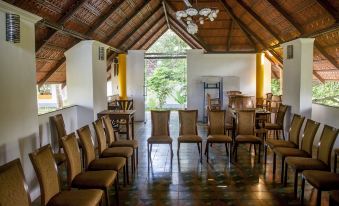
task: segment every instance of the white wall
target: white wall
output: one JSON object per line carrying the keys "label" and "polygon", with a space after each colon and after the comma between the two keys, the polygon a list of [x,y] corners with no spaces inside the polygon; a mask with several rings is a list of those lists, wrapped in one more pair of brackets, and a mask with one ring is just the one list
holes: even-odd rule
{"label": "white wall", "polygon": [[[82,41],[74,46],[72,48],[65,52],[66,60],[66,79],[68,91],[68,100],[69,104],[82,106],[81,114],[84,118],[79,118],[78,126],[88,124],[95,119],[98,112],[107,109],[107,87],[106,60],[99,60],[98,58],[99,46],[104,47],[106,52],[106,45],[96,41],[89,40],[87,41]],[[79,122],[85,120],[90,120],[89,121]]]}
{"label": "white wall", "polygon": [[[23,166],[26,178],[31,194],[32,198],[37,197],[39,192],[37,189],[37,182],[33,168],[29,159],[28,154],[38,147],[39,143],[38,136],[38,119],[36,87],[35,47],[35,24],[40,18],[34,15],[6,3],[0,1],[0,91],[0,97],[1,101],[0,110],[0,165],[10,161],[16,158],[20,158]],[[20,15],[20,19],[21,39],[20,43],[10,43],[6,41],[5,22],[5,12],[15,13]]]}
{"label": "white wall", "polygon": [[[321,132],[323,128],[323,124],[328,124],[328,125],[339,129],[339,108],[337,107],[333,107],[317,104],[312,104],[312,118],[313,120],[321,123],[321,125],[319,128],[316,138],[315,137],[314,144],[316,145],[320,138]],[[334,148],[339,148],[339,137],[338,137],[334,146]]]}
{"label": "white wall", "polygon": [[130,50],[128,51],[127,60],[126,76],[127,88],[127,96],[133,99],[134,109],[136,110],[135,117],[135,121],[144,121],[145,119],[145,108],[144,85],[144,73],[145,69],[144,68],[145,64],[144,59],[145,54],[145,50]]}
{"label": "white wall", "polygon": [[[199,121],[203,120],[202,119],[203,111],[203,84],[200,80],[200,76],[236,76],[240,78],[240,90],[246,95],[255,96],[256,92],[256,58],[255,54],[203,54],[203,50],[189,50],[187,53],[187,81],[188,85],[187,91],[188,95],[187,100],[187,106],[191,109],[198,108],[199,112]],[[265,66],[269,64],[266,62]]]}

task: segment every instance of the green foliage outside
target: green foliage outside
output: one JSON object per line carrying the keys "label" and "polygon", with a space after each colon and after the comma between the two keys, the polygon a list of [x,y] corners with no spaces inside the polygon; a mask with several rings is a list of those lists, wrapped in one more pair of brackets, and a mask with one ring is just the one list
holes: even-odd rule
{"label": "green foliage outside", "polygon": [[[146,82],[148,89],[147,105],[148,109],[163,108],[168,98],[171,98],[179,104],[183,106],[186,102],[186,83],[187,85],[186,76],[186,66],[187,64],[186,59],[147,59],[145,67],[146,69]],[[148,53],[184,53],[187,49],[191,48],[175,34],[171,31],[167,31],[166,33],[157,40],[147,52]],[[157,104],[155,107],[155,101]]]}
{"label": "green foliage outside", "polygon": [[[315,103],[327,105],[332,106],[339,106],[339,82],[328,82],[322,83],[314,81],[313,83],[312,92],[312,101]],[[280,80],[278,79],[272,79],[271,82],[271,90],[273,95],[280,95]]]}

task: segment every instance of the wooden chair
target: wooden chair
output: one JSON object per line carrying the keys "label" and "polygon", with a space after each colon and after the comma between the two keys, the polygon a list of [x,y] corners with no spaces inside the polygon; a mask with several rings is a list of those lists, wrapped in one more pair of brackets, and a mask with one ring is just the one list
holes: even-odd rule
{"label": "wooden chair", "polygon": [[50,117],[51,122],[52,126],[54,126],[56,132],[55,132],[58,144],[58,153],[54,153],[54,157],[57,164],[58,165],[59,165],[63,164],[66,160],[65,154],[61,152],[61,148],[62,146],[61,142],[61,138],[67,135],[66,133],[65,126],[62,114],[57,114],[57,115]]}
{"label": "wooden chair", "polygon": [[25,181],[24,173],[19,159],[16,159],[1,166],[0,167],[0,206],[11,206],[15,205],[26,206],[31,206],[31,201],[27,185]]}
{"label": "wooden chair", "polygon": [[303,133],[300,149],[296,148],[284,147],[275,147],[273,150],[273,176],[275,175],[276,163],[276,156],[280,156],[281,158],[281,182],[283,182],[284,168],[285,162],[285,158],[290,157],[312,157],[312,150],[314,138],[316,134],[320,124],[319,123],[312,120],[308,119]]}
{"label": "wooden chair", "polygon": [[62,144],[66,155],[67,163],[67,178],[69,187],[81,189],[100,189],[104,191],[105,195],[106,205],[110,205],[109,196],[109,188],[113,187],[114,182],[117,186],[118,179],[117,181],[117,172],[113,170],[89,171],[82,171],[80,153],[77,139],[76,138],[75,133],[72,133],[62,138]]}
{"label": "wooden chair", "polygon": [[335,190],[333,191],[332,191],[329,197],[329,206],[338,206],[339,204],[339,190]]}
{"label": "wooden chair", "polygon": [[286,112],[288,108],[288,106],[286,105],[280,104],[279,109],[277,115],[277,117],[275,119],[275,123],[265,123],[265,129],[269,130],[270,131],[274,131],[275,133],[276,139],[279,139],[278,136],[279,131],[283,132],[282,133],[283,138],[285,141],[284,128],[284,120]]}
{"label": "wooden chair", "polygon": [[101,117],[105,127],[105,132],[107,140],[108,147],[129,147],[133,149],[132,161],[132,165],[134,168],[135,171],[135,164],[138,164],[138,141],[134,139],[132,140],[122,140],[119,138],[120,136],[118,132],[116,131],[114,131],[114,129],[111,123],[110,119],[108,115]]}
{"label": "wooden chair", "polygon": [[100,158],[113,157],[121,157],[125,158],[126,162],[126,175],[125,177],[127,181],[127,184],[129,184],[129,171],[128,167],[129,163],[129,158],[132,159],[133,151],[133,149],[129,147],[113,147],[109,148],[107,145],[107,139],[103,125],[102,119],[98,119],[92,123],[96,134],[98,146],[98,150],[99,156]]}
{"label": "wooden chair", "polygon": [[[64,191],[60,191],[60,184],[57,171],[56,163],[53,157],[52,151],[50,145],[47,145],[29,154],[31,160],[38,179],[40,185],[41,197],[41,205],[46,206],[46,205],[65,206],[76,206],[81,205],[85,206],[100,205],[102,200],[103,194],[102,190],[97,189],[75,190]],[[24,205],[22,204],[10,204],[13,205]],[[80,166],[77,167],[80,169]]]}
{"label": "wooden chair", "polygon": [[300,131],[303,124],[305,118],[299,115],[295,114],[294,114],[292,119],[291,126],[289,130],[288,140],[272,139],[267,139],[265,143],[264,150],[264,161],[266,164],[267,158],[267,150],[268,146],[272,151],[275,147],[284,147],[295,148],[299,148],[299,141]]}
{"label": "wooden chair", "polygon": [[[125,184],[125,171],[126,161],[124,157],[116,157],[100,158],[96,158],[95,149],[90,129],[88,125],[85,126],[77,130],[77,133],[83,146],[85,157],[85,167],[84,165],[85,170],[90,170],[94,171],[99,170],[113,170],[117,172],[117,180],[119,180],[119,171],[123,170],[124,178],[124,186]],[[118,193],[117,195],[117,202],[118,200]]]}
{"label": "wooden chair", "polygon": [[336,139],[338,135],[339,130],[334,128],[327,125],[324,125],[323,131],[318,144],[317,151],[317,158],[308,157],[287,157],[285,161],[285,166],[284,185],[288,184],[287,183],[287,175],[288,165],[294,172],[294,195],[297,196],[298,177],[298,173],[300,173],[305,170],[324,170],[331,171],[331,153]]}
{"label": "wooden chair", "polygon": [[147,140],[147,144],[148,164],[149,167],[149,161],[151,157],[152,147],[153,144],[169,144],[171,152],[171,161],[173,158],[172,138],[170,137],[169,124],[170,116],[170,112],[169,110],[163,111],[156,111],[152,110],[151,113],[152,128],[152,132],[151,136]]}
{"label": "wooden chair", "polygon": [[[226,111],[224,110],[221,110],[217,111],[210,111],[208,115],[208,135],[206,144],[205,149],[205,153],[207,157],[207,163],[209,160],[209,148],[212,144],[216,143],[220,143],[225,144],[226,154],[228,153],[229,158],[229,162],[231,161],[231,157],[232,139],[230,136],[226,135],[225,123],[226,115]],[[227,147],[229,144],[229,150]]]}
{"label": "wooden chair", "polygon": [[180,144],[183,143],[196,143],[198,147],[198,149],[200,156],[200,160],[202,163],[202,139],[199,135],[198,137],[197,126],[198,110],[180,110],[178,111],[179,115],[179,123],[180,127],[178,141],[178,146],[177,153],[179,157]]}
{"label": "wooden chair", "polygon": [[258,161],[260,164],[260,153],[261,149],[262,139],[256,136],[255,133],[255,119],[256,117],[255,110],[251,110],[247,109],[248,110],[238,110],[237,113],[237,126],[236,132],[237,130],[237,136],[235,137],[234,146],[235,159],[237,162],[237,153],[238,145],[241,144],[251,144],[258,145],[259,149],[258,156]]}

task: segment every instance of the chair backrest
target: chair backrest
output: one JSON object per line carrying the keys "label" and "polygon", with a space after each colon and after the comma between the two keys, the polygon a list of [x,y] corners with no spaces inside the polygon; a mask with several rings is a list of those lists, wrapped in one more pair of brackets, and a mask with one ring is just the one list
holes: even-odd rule
{"label": "chair backrest", "polygon": [[132,110],[133,108],[133,100],[131,99],[127,100],[115,100],[116,102],[117,107],[118,105],[118,109],[123,110]]}
{"label": "chair backrest", "polygon": [[88,125],[85,126],[77,130],[77,132],[78,136],[79,136],[83,151],[85,155],[85,168],[87,168],[92,161],[96,158],[94,145],[90,129]]}
{"label": "chair backrest", "polygon": [[263,108],[264,104],[264,98],[256,98],[256,108]]}
{"label": "chair backrest", "polygon": [[30,195],[29,197],[28,188],[25,179],[22,167],[19,159],[16,159],[1,166],[0,167],[0,206],[11,206],[15,205],[26,206],[30,206],[31,204]]}
{"label": "chair backrest", "polygon": [[50,145],[49,144],[45,146],[44,146],[37,150],[29,154],[30,158],[38,179],[40,185],[41,199],[41,205],[47,205],[50,199],[60,192],[60,184],[57,170],[57,166],[53,156],[52,150]]}
{"label": "chair backrest", "polygon": [[67,161],[67,177],[69,186],[71,186],[71,184],[73,180],[76,176],[82,172],[81,163],[81,157],[79,148],[76,136],[74,132],[62,138],[62,143],[65,153]]}
{"label": "chair backrest", "polygon": [[152,110],[151,112],[152,130],[152,136],[170,136],[169,125],[170,115],[170,111],[168,110],[162,111],[158,111]]}
{"label": "chair backrest", "polygon": [[51,117],[51,119],[56,130],[57,138],[59,144],[59,148],[61,145],[61,138],[67,135],[65,128],[65,126],[62,114],[58,114],[56,115]]}
{"label": "chair backrest", "polygon": [[333,127],[326,125],[324,125],[318,146],[318,150],[317,159],[321,160],[323,162],[327,165],[328,165],[329,169],[331,168],[331,153],[333,148],[334,142],[335,142],[338,135],[339,130]]}
{"label": "chair backrest", "polygon": [[249,110],[238,110],[237,113],[237,135],[254,135],[255,125],[255,120],[256,116],[254,108]]}
{"label": "chair backrest", "polygon": [[219,110],[217,111],[210,111],[208,114],[208,135],[224,135],[225,133],[225,125],[226,111],[224,110]]}
{"label": "chair backrest", "polygon": [[320,124],[319,123],[309,119],[307,119],[306,126],[305,126],[301,143],[301,147],[300,149],[306,152],[311,156],[312,155],[312,151],[313,143],[314,139]]}
{"label": "chair backrest", "polygon": [[110,145],[114,142],[116,141],[114,131],[110,117],[107,115],[106,115],[102,117],[102,120],[104,124],[105,128],[105,131],[104,129],[106,136],[108,145]]}
{"label": "chair backrest", "polygon": [[272,100],[272,98],[273,94],[271,93],[266,93],[266,99],[268,100]]}
{"label": "chair backrest", "polygon": [[98,149],[99,157],[100,157],[102,153],[106,148],[107,150],[107,142],[105,132],[102,121],[102,119],[100,118],[98,119],[92,123],[96,134],[96,137],[98,145]]}
{"label": "chair backrest", "polygon": [[227,91],[226,94],[229,95],[238,95],[242,93],[241,91]]}
{"label": "chair backrest", "polygon": [[293,142],[294,144],[299,145],[299,141],[300,131],[304,121],[305,117],[299,116],[301,115],[294,114],[292,120],[291,125],[289,131],[289,141]]}
{"label": "chair backrest", "polygon": [[281,125],[279,126],[283,126],[284,122],[284,119],[286,112],[288,108],[288,106],[286,105],[280,104],[278,111],[276,120],[276,124]]}
{"label": "chair backrest", "polygon": [[180,126],[179,135],[197,135],[197,126],[198,110],[180,110],[178,111],[179,115],[179,122]]}

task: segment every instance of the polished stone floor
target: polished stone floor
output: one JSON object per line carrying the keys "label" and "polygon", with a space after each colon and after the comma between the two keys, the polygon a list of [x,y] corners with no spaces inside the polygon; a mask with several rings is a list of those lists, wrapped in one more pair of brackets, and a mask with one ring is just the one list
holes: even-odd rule
{"label": "polished stone floor", "polygon": [[[177,137],[179,132],[177,112],[173,111],[171,115],[170,129],[173,140],[173,145],[174,155],[172,163],[169,145],[154,145],[152,155],[152,165],[148,170],[147,157],[147,146],[146,141],[151,133],[151,123],[149,114],[148,113],[146,123],[140,122],[135,123],[135,135],[139,142],[139,164],[130,184],[125,187],[120,184],[119,198],[120,196],[120,205],[132,206],[135,205],[153,205],[157,206],[170,205],[180,206],[199,205],[285,205],[300,205],[300,200],[293,198],[293,188],[292,177],[289,177],[289,182],[287,187],[283,187],[280,183],[280,161],[277,162],[277,172],[275,177],[272,176],[272,157],[270,152],[268,156],[267,164],[261,163],[257,163],[257,158],[254,153],[250,153],[247,146],[240,146],[238,153],[238,162],[229,163],[226,154],[224,145],[214,145],[210,151],[210,160],[207,164],[205,155],[201,164],[196,144],[181,144],[180,153],[179,158],[177,155]],[[315,205],[316,191],[306,184],[305,200],[307,205]],[[207,128],[205,124],[198,124],[198,130],[199,134],[204,140],[203,149],[205,149],[205,144]],[[322,205],[328,205],[328,194],[323,191]],[[65,170],[61,168],[61,172],[64,180],[66,175]],[[114,190],[111,194],[112,205],[114,203]],[[38,205],[36,200],[34,205]]]}

